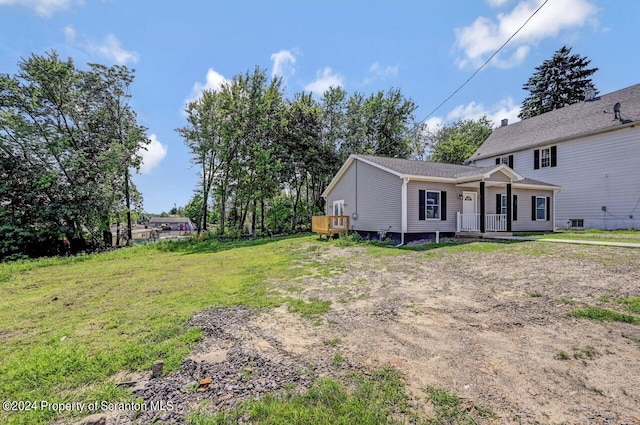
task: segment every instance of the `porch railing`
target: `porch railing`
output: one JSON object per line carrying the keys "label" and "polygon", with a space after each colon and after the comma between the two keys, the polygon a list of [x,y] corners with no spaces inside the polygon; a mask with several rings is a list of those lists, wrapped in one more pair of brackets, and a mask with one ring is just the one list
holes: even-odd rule
{"label": "porch railing", "polygon": [[506,214],[485,214],[485,232],[503,232],[507,230],[507,223]]}
{"label": "porch railing", "polygon": [[[457,232],[480,232],[480,214],[462,214],[461,212],[457,212]],[[485,232],[503,232],[507,230],[507,221],[506,214],[485,214]]]}
{"label": "porch railing", "polygon": [[340,216],[312,216],[312,231],[316,233],[321,234],[331,235],[345,231],[349,230],[349,217],[342,215]]}
{"label": "porch railing", "polygon": [[461,212],[457,212],[457,232],[480,232],[480,214],[462,214]]}

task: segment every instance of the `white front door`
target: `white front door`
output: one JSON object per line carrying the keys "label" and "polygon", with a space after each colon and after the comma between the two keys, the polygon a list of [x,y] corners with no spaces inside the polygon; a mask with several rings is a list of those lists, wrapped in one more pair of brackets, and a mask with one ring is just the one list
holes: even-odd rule
{"label": "white front door", "polygon": [[469,192],[465,191],[463,194],[463,203],[461,219],[461,223],[459,223],[459,231],[476,232],[480,230],[480,219],[479,214],[477,214],[477,192]]}
{"label": "white front door", "polygon": [[465,191],[463,194],[463,214],[477,214],[477,192],[469,192]]}

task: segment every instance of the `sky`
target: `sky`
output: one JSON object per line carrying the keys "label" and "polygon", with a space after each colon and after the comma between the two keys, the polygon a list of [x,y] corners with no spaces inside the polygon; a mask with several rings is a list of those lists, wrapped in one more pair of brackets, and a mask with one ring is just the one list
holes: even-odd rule
{"label": "sky", "polygon": [[[225,2],[214,0],[0,0],[0,73],[16,74],[20,59],[55,51],[64,59],[70,56],[81,69],[88,63],[125,65],[136,70],[131,103],[150,140],[140,172],[132,178],[144,198],[144,210],[156,214],[187,203],[197,186],[197,169],[191,164],[187,148],[175,129],[186,125],[185,103],[198,97],[203,89],[215,89],[224,81],[258,67],[284,79],[286,97],[302,91],[311,92],[319,98],[330,85],[343,87],[349,94],[375,92],[397,87],[418,106],[414,116],[431,127],[486,115],[497,126],[503,118],[516,123],[519,108],[527,93],[521,88],[539,65],[564,45],[591,60],[590,66],[599,68],[592,79],[602,95],[640,82],[640,23],[640,2],[635,0],[533,0],[386,0],[237,0]],[[460,87],[544,3],[519,33],[478,73],[437,111],[433,111]]]}

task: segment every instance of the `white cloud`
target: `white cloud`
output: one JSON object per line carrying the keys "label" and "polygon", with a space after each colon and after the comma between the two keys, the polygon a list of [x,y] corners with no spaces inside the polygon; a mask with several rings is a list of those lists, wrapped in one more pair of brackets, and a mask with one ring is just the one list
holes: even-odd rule
{"label": "white cloud", "polygon": [[68,44],[76,47],[92,55],[96,55],[109,60],[120,65],[137,62],[139,58],[139,54],[133,51],[129,51],[122,48],[120,42],[115,35],[109,34],[105,37],[102,43],[96,43],[92,41],[80,42],[77,41],[77,34],[73,26],[69,25],[63,29]]}
{"label": "white cloud", "polygon": [[308,84],[304,87],[305,91],[312,92],[318,94],[322,94],[331,87],[343,87],[343,78],[340,74],[334,73],[331,67],[325,67],[322,71],[318,71],[316,75],[317,79]]}
{"label": "white cloud", "polygon": [[369,74],[364,80],[363,84],[369,84],[377,80],[386,80],[392,78],[397,77],[399,73],[399,65],[382,67],[379,62],[374,62],[369,68]]}
{"label": "white cloud", "polygon": [[500,125],[502,119],[508,119],[510,124],[519,121],[518,114],[520,110],[520,106],[515,104],[512,98],[508,97],[489,107],[487,107],[481,103],[477,103],[473,101],[466,105],[460,105],[453,109],[447,116],[447,121],[456,121],[470,119],[476,120],[485,115],[493,124],[495,128]]}
{"label": "white cloud", "polygon": [[498,7],[502,6],[510,1],[511,0],[486,0],[489,5],[493,7]]}
{"label": "white cloud", "polygon": [[167,153],[168,147],[159,142],[155,134],[151,134],[149,138],[150,139],[150,143],[146,145],[146,149],[141,149],[142,163],[140,169],[140,174],[150,174],[153,169],[158,166],[160,162],[164,159]]}
{"label": "white cloud", "polygon": [[21,5],[33,9],[36,13],[42,17],[50,17],[55,12],[68,9],[71,3],[81,3],[81,1],[67,0],[0,0],[0,5]]}
{"label": "white cloud", "polygon": [[[594,22],[597,9],[592,0],[551,0],[536,14],[500,54],[495,58],[492,64],[502,68],[508,68],[520,64],[526,57],[531,47],[543,39],[555,37],[563,30],[580,27],[590,22]],[[508,13],[499,13],[494,20],[480,16],[469,26],[461,28],[456,28],[456,47],[464,52],[464,56],[456,61],[461,68],[468,66],[478,67],[491,54],[499,48],[534,12],[541,5],[543,0],[522,0]],[[497,5],[499,1],[491,2]]]}
{"label": "white cloud", "polygon": [[206,75],[206,80],[204,84],[200,82],[195,82],[189,96],[185,101],[185,105],[196,100],[200,98],[204,90],[218,90],[225,84],[229,81],[222,75],[213,69],[214,68],[209,68]]}
{"label": "white cloud", "polygon": [[283,80],[286,84],[287,79],[295,73],[295,67],[296,59],[295,55],[296,51],[280,50],[280,51],[271,55],[271,59],[273,62],[272,77],[281,76]]}

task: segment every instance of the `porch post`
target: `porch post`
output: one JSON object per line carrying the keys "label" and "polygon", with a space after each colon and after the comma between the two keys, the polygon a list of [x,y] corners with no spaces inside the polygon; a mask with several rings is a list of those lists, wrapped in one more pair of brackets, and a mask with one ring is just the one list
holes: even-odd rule
{"label": "porch post", "polygon": [[480,185],[480,232],[483,233],[485,232],[485,182],[481,180]]}
{"label": "porch post", "polygon": [[507,192],[506,191],[507,207],[507,221],[506,225],[507,225],[506,229],[507,233],[512,231],[512,187],[511,183],[508,183],[506,188]]}

